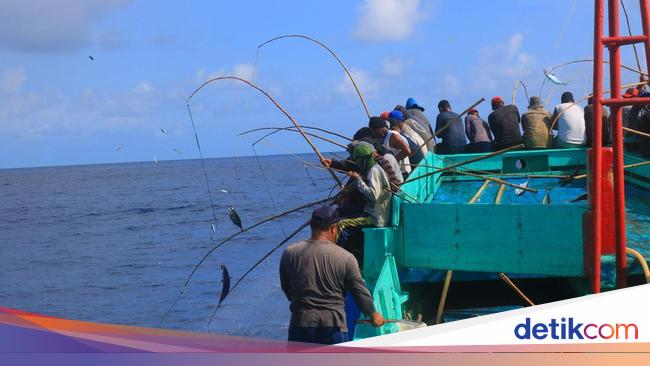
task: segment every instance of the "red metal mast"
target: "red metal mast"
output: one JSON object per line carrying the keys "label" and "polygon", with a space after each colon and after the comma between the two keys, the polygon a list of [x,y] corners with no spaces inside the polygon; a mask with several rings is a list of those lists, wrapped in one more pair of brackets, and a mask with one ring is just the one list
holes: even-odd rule
{"label": "red metal mast", "polygon": [[[639,0],[643,32],[643,36],[619,36],[619,14],[620,0],[608,0],[608,19],[609,37],[603,37],[604,0],[595,0],[594,51],[593,93],[594,119],[593,128],[592,167],[590,177],[590,206],[592,213],[593,224],[591,228],[592,252],[590,267],[592,292],[600,292],[600,271],[602,247],[603,219],[602,211],[603,203],[602,185],[608,178],[603,179],[603,168],[602,127],[600,122],[602,117],[602,104],[611,108],[611,121],[613,160],[614,207],[613,225],[615,233],[616,274],[617,288],[626,287],[626,256],[624,162],[622,118],[622,107],[626,105],[650,104],[650,98],[631,98],[623,99],[621,95],[620,60],[620,46],[643,42],[646,56],[646,68],[650,63],[650,10],[647,0]],[[611,98],[603,99],[603,46],[608,48],[610,60],[610,80]]]}

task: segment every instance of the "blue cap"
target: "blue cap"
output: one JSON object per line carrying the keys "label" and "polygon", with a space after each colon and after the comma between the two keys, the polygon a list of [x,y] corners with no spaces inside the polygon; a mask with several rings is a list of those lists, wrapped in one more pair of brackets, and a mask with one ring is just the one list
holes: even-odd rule
{"label": "blue cap", "polygon": [[417,101],[414,98],[410,97],[409,97],[406,102],[405,108],[406,107],[408,109],[412,109],[413,107],[417,107],[418,105]]}
{"label": "blue cap", "polygon": [[319,227],[327,227],[337,223],[339,221],[339,217],[338,213],[336,209],[330,206],[320,206],[313,211],[311,219],[309,224]]}
{"label": "blue cap", "polygon": [[390,122],[391,119],[392,120],[404,121],[404,117],[403,113],[397,110],[394,110],[390,112],[388,117]]}

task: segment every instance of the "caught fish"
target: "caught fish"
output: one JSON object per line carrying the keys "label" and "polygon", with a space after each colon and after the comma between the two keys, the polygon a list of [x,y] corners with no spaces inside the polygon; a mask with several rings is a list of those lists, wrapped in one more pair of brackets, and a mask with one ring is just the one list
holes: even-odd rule
{"label": "caught fish", "polygon": [[160,127],[160,131],[164,134],[166,134],[167,133],[165,129],[161,128]]}
{"label": "caught fish", "polygon": [[222,273],[222,288],[220,298],[217,306],[220,306],[223,301],[227,296],[229,294],[231,281],[227,267],[225,265],[221,265]]}
{"label": "caught fish", "polygon": [[239,215],[233,206],[230,205],[226,208],[228,208],[228,213],[229,217],[233,224],[237,226],[242,230],[243,230],[241,219]]}
{"label": "caught fish", "polygon": [[220,192],[227,194],[229,192],[227,190],[223,189],[221,189]]}
{"label": "caught fish", "polygon": [[124,144],[119,144],[116,149],[116,151],[120,151],[122,149],[123,145]]}
{"label": "caught fish", "polygon": [[215,232],[216,234],[216,228],[215,224],[211,224],[211,228],[214,234]]}
{"label": "caught fish", "polygon": [[557,76],[550,72],[546,70],[544,70],[544,73],[547,78],[553,83],[557,85],[561,85],[565,86],[568,85],[568,84],[561,81]]}
{"label": "caught fish", "polygon": [[571,200],[570,202],[574,203],[575,202],[583,201],[588,199],[588,194],[586,193],[583,194]]}
{"label": "caught fish", "polygon": [[[527,191],[521,188],[517,188],[515,190],[515,194],[518,196],[524,195],[523,194]],[[524,183],[519,186],[523,187],[528,187],[529,183],[529,179],[527,179]]]}
{"label": "caught fish", "polygon": [[549,205],[553,202],[552,201],[550,196],[550,192],[551,191],[547,190],[543,198],[542,203],[542,204]]}

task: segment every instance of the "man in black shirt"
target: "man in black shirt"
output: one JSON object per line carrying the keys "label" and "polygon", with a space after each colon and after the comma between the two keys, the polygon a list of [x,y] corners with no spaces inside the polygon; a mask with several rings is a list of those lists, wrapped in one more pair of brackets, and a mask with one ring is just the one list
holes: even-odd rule
{"label": "man in black shirt", "polygon": [[491,102],[493,111],[488,117],[488,122],[491,130],[494,136],[494,141],[495,149],[500,150],[523,143],[523,140],[520,128],[520,115],[516,105],[509,105],[505,106],[503,98],[499,96],[495,96]]}

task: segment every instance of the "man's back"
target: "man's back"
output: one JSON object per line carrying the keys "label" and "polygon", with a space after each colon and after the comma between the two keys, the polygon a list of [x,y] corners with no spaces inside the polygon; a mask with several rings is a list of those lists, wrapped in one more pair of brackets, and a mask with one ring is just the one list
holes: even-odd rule
{"label": "man's back", "polygon": [[490,113],[488,120],[490,128],[494,136],[496,148],[501,149],[516,145],[522,143],[523,140],[519,126],[520,117],[517,107],[513,105],[506,105]]}
{"label": "man's back", "polygon": [[360,273],[357,261],[351,253],[331,242],[323,240],[306,240],[291,245],[285,250],[280,263],[280,278],[283,291],[291,303],[290,307],[292,312],[290,327],[339,327],[343,331],[347,331],[344,299],[346,291],[350,291],[363,313],[369,314],[374,311],[374,305],[370,294],[365,285]]}
{"label": "man's back", "polygon": [[442,143],[448,146],[455,147],[461,147],[466,145],[465,130],[464,126],[458,114],[450,111],[442,112],[437,116],[436,125],[436,131],[438,131],[449,124],[452,124],[442,132],[439,137],[442,138]]}
{"label": "man's back", "polygon": [[524,131],[523,138],[527,149],[538,149],[549,148],[551,145],[550,133],[551,117],[549,112],[542,107],[530,107],[522,116],[521,123]]}

